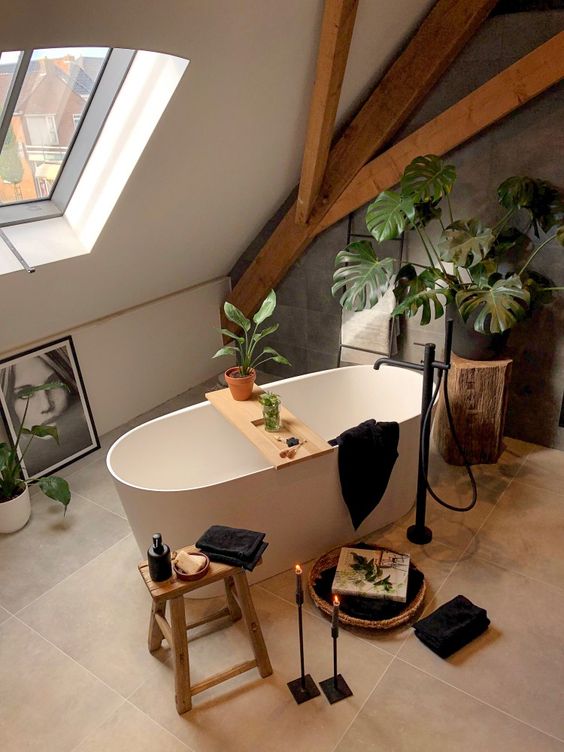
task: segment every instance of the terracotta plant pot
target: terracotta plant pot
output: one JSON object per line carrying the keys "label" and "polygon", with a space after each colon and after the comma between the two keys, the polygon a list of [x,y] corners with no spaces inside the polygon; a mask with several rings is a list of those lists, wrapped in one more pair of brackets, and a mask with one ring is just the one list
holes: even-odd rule
{"label": "terracotta plant pot", "polygon": [[12,533],[24,527],[30,518],[31,512],[30,494],[27,486],[23,492],[11,500],[0,502],[0,533]]}
{"label": "terracotta plant pot", "polygon": [[233,399],[237,401],[243,401],[248,400],[251,396],[256,377],[256,373],[253,368],[248,376],[236,376],[239,372],[238,366],[228,369],[225,373],[225,380],[229,387]]}

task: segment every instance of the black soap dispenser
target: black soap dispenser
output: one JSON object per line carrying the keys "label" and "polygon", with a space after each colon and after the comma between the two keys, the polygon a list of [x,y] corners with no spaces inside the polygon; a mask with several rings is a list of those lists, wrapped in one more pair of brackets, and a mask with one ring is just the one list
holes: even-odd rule
{"label": "black soap dispenser", "polygon": [[148,550],[148,564],[150,577],[155,583],[169,579],[172,575],[171,556],[170,547],[162,542],[162,535],[159,533],[153,535],[153,544]]}

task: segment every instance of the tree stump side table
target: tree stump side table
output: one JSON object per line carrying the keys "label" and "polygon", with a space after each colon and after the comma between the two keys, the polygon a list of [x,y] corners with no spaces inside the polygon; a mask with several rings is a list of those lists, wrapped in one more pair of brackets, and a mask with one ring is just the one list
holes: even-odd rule
{"label": "tree stump side table", "polygon": [[[152,598],[152,606],[149,626],[148,645],[150,653],[158,650],[164,638],[169,643],[173,656],[176,708],[180,715],[192,708],[192,696],[257,666],[261,677],[265,678],[273,673],[257,614],[255,610],[245,572],[242,568],[211,562],[208,573],[199,580],[190,582],[179,579],[175,576],[163,582],[153,582],[149,574],[148,565],[146,561],[139,563],[139,570]],[[254,655],[254,659],[246,661],[195,684],[190,684],[190,676],[187,631],[225,616],[230,616],[232,624],[243,616]],[[204,586],[221,580],[224,581],[227,605],[204,619],[186,624],[184,595]],[[199,551],[193,545],[183,549],[190,553]],[[170,615],[168,621],[165,614],[168,602]]]}
{"label": "tree stump side table", "polygon": [[[485,361],[468,360],[453,354],[448,383],[449,398],[455,428],[462,447],[470,464],[496,464],[503,449],[502,443],[508,398],[508,389],[511,375],[512,359],[500,359]],[[454,442],[449,425],[445,406],[442,388],[434,422],[434,440],[441,455],[446,462],[453,465],[463,465],[463,459]]]}

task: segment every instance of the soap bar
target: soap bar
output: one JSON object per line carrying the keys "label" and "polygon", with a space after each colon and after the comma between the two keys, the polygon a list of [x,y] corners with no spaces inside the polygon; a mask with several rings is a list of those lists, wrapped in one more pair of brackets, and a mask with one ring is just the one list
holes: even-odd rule
{"label": "soap bar", "polygon": [[203,556],[195,554],[190,554],[185,551],[179,551],[175,560],[175,566],[190,576],[196,574],[205,566],[206,561]]}

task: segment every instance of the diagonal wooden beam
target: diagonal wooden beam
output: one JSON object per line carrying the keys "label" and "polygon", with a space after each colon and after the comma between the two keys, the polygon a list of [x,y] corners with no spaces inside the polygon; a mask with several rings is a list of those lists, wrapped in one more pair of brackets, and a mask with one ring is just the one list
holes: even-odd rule
{"label": "diagonal wooden beam", "polygon": [[493,9],[498,0],[438,0],[420,26],[408,45],[386,73],[341,139],[336,144],[332,151],[317,205],[312,213],[311,221],[316,222],[324,215],[367,161],[392,139],[414,110],[425,98]]}
{"label": "diagonal wooden beam", "polygon": [[[294,203],[228,297],[238,307],[248,316],[256,310],[270,288],[275,288],[316,234],[321,220],[363,165],[388,142],[428,93],[468,40],[477,30],[495,4],[497,0],[438,0],[405,49],[378,85],[368,101],[331,151],[322,193],[307,225],[296,225],[296,207]],[[221,315],[226,327],[231,327]]]}
{"label": "diagonal wooden beam", "polygon": [[374,159],[364,167],[325,216],[316,228],[320,232],[354,211],[381,192],[397,184],[406,166],[418,155],[428,153],[443,155],[476,135],[564,78],[564,32],[560,32],[436,117]]}
{"label": "diagonal wooden beam", "polygon": [[296,222],[306,223],[321,186],[329,154],[342,85],[351,41],[358,4],[358,0],[325,0],[314,86],[311,101],[296,211]]}

